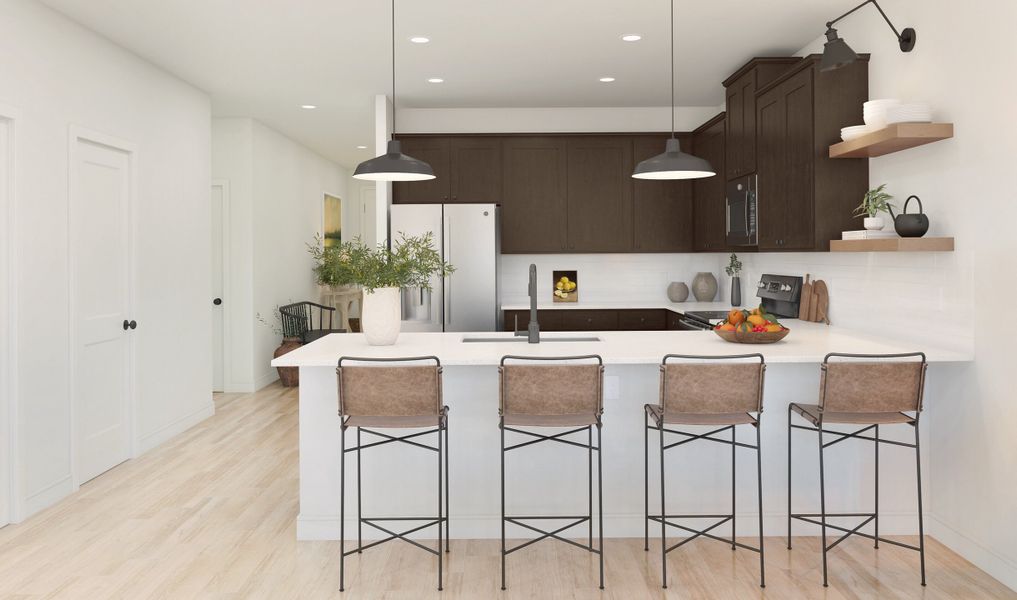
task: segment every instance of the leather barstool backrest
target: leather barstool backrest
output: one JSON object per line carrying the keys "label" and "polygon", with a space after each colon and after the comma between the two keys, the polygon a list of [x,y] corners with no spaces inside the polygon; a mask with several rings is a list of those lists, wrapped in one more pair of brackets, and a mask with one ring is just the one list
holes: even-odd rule
{"label": "leather barstool backrest", "polygon": [[925,353],[869,355],[833,353],[826,356],[821,368],[820,407],[823,412],[858,413],[921,412],[927,363]]}
{"label": "leather barstool backrest", "polygon": [[[500,368],[500,414],[555,416],[584,414],[599,415],[603,413],[603,368],[602,359],[595,355],[567,357],[530,357],[508,356],[503,357]],[[531,364],[507,364],[511,362],[524,361]]]}
{"label": "leather barstool backrest", "polygon": [[[438,357],[419,357],[384,359],[375,359],[351,357],[344,357],[339,360],[337,370],[340,416],[438,416],[441,412],[443,403],[441,380],[442,369]],[[361,363],[355,366],[344,365],[344,362]],[[368,367],[362,363],[378,363]]]}
{"label": "leather barstool backrest", "polygon": [[760,354],[713,356],[680,355],[670,354],[664,357],[660,367],[660,403],[665,413],[716,414],[727,414],[757,412],[762,412],[763,383],[765,370],[764,357]]}

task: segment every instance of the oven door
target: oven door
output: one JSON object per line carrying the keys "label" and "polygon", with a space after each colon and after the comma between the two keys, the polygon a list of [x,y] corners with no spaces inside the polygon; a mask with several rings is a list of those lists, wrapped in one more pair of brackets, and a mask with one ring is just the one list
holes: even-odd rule
{"label": "oven door", "polygon": [[757,214],[756,175],[750,175],[727,183],[726,204],[726,241],[729,246],[757,246]]}

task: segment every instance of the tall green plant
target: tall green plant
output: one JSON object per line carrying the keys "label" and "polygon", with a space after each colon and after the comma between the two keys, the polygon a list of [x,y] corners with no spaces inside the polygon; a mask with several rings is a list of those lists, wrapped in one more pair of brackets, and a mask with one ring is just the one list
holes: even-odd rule
{"label": "tall green plant", "polygon": [[380,245],[373,249],[363,244],[359,237],[330,247],[325,247],[320,236],[316,236],[314,243],[308,245],[308,250],[315,262],[314,271],[319,284],[333,286],[359,285],[369,292],[385,287],[419,287],[430,289],[430,281],[434,275],[444,276],[454,272],[454,267],[443,260],[434,246],[432,233],[419,236],[408,236],[399,232],[399,239],[390,247]]}

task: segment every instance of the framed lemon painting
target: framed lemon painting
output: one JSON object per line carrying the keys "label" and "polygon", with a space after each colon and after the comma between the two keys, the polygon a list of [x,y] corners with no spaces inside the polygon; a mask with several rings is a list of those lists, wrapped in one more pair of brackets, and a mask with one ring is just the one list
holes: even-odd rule
{"label": "framed lemon painting", "polygon": [[552,285],[553,293],[553,302],[578,302],[578,290],[577,271],[573,270],[555,270],[552,272],[554,281]]}

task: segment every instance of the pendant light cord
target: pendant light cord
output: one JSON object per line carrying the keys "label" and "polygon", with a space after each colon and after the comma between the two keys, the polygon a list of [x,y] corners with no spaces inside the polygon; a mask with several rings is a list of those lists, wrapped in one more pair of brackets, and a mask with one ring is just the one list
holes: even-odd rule
{"label": "pendant light cord", "polygon": [[391,75],[392,73],[392,82],[391,86],[392,92],[392,130],[391,134],[394,138],[396,131],[396,50],[395,27],[395,0],[391,0],[391,42],[392,64]]}
{"label": "pendant light cord", "polygon": [[674,47],[674,0],[670,1],[670,43],[671,65],[671,138],[675,139],[675,86]]}

